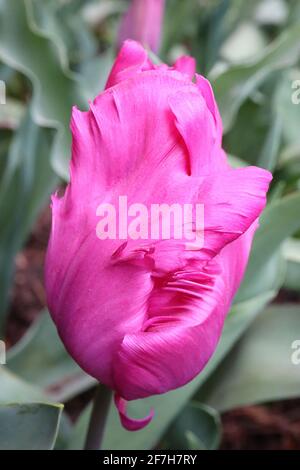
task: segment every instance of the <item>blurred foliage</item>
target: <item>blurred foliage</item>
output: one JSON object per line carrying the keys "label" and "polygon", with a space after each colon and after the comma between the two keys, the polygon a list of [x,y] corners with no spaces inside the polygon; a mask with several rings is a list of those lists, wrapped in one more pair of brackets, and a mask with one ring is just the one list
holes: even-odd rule
{"label": "blurred foliage", "polygon": [[300,323],[299,306],[290,305],[286,306],[274,305],[265,310],[253,323],[243,338],[232,350],[223,362],[200,390],[197,396],[198,399],[222,411],[245,405],[290,398],[299,397],[300,378],[298,368],[291,362],[292,346],[295,339],[295,331],[300,331]]}
{"label": "blurred foliage", "polygon": [[[104,445],[107,449],[142,449],[157,446],[173,449],[208,449],[217,447],[221,432],[218,412],[241,405],[297,396],[299,388],[297,369],[290,362],[290,344],[299,330],[299,305],[267,306],[282,286],[296,292],[300,292],[300,106],[292,103],[293,81],[300,78],[300,4],[298,0],[167,0],[161,54],[162,61],[173,62],[181,53],[196,56],[199,71],[211,80],[220,108],[225,130],[224,145],[234,166],[254,164],[270,169],[274,175],[267,208],[256,236],[247,273],[227,320],[219,347],[203,373],[188,385],[171,393],[130,404],[130,414],[143,417],[152,405],[158,415],[147,428],[134,435],[121,428],[115,409],[111,410]],[[47,202],[50,194],[58,185],[67,180],[70,151],[69,119],[72,105],[86,108],[86,102],[102,90],[115,53],[116,36],[120,17],[128,2],[120,0],[0,0],[0,79],[6,83],[7,101],[0,108],[0,335],[4,334],[16,253],[22,248],[40,211]],[[82,372],[66,353],[46,312],[8,353],[7,366],[0,366],[0,448],[28,448],[35,442],[35,448],[52,448],[61,422],[57,448],[82,448],[90,411],[88,406],[72,429],[58,402],[64,402],[93,386],[95,381]],[[43,433],[33,434],[42,427]]]}

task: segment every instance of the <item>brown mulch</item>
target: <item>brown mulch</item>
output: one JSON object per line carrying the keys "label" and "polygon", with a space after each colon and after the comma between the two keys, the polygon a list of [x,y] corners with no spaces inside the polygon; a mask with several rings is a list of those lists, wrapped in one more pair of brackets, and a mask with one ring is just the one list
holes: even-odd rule
{"label": "brown mulch", "polygon": [[[300,399],[259,406],[253,406],[245,407],[225,413],[222,417],[223,429],[222,449],[245,450],[263,449],[268,450],[283,450],[300,449]],[[6,330],[6,341],[9,346],[15,344],[21,337],[29,326],[36,318],[41,310],[46,304],[45,293],[43,285],[43,266],[51,222],[50,209],[46,208],[42,213],[24,249],[17,255],[15,279],[12,292],[12,300]],[[76,417],[86,403],[87,399],[91,397],[93,391],[89,391],[81,397],[77,397],[67,405],[67,409],[71,416]],[[291,293],[281,292],[278,298],[278,302],[299,301],[299,296]]]}
{"label": "brown mulch", "polygon": [[300,399],[269,404],[262,406],[253,406],[245,407],[225,413],[222,417],[223,427],[223,438],[221,448],[229,450],[300,450]]}

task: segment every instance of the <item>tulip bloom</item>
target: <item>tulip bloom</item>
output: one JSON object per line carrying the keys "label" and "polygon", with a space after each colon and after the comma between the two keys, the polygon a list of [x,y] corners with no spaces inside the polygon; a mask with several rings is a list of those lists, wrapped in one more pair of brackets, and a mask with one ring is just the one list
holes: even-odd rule
{"label": "tulip bloom", "polygon": [[[187,57],[180,58],[173,67],[152,65],[142,45],[128,40],[119,53],[108,80],[106,89],[90,105],[89,111],[83,112],[73,108],[71,124],[73,138],[70,182],[63,197],[52,196],[53,222],[46,263],[46,286],[49,309],[67,350],[85,371],[115,391],[115,400],[123,425],[130,430],[139,429],[149,422],[151,416],[141,420],[130,419],[126,413],[126,401],[163,393],[188,383],[203,369],[214,352],[221,334],[225,318],[244,273],[258,219],[266,203],[266,195],[271,177],[268,171],[254,167],[232,169],[222,148],[222,123],[210,84],[204,77],[196,74],[194,59]],[[204,242],[201,248],[190,247],[175,238],[154,240],[99,240],[96,231],[98,222],[97,209],[100,203],[109,203],[118,208],[119,195],[125,195],[130,203],[142,202],[147,208],[154,203],[176,204],[201,203],[204,207]]]}
{"label": "tulip bloom", "polygon": [[132,0],[129,8],[121,22],[118,41],[119,47],[122,45],[125,40],[130,39],[138,41],[147,46],[154,52],[158,52],[161,38],[161,33],[165,4],[165,0]]}

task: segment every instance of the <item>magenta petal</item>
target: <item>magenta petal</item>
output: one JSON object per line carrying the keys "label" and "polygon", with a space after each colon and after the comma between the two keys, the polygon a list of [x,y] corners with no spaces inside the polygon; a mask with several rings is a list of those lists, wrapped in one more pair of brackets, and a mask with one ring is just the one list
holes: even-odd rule
{"label": "magenta petal", "polygon": [[220,336],[225,315],[232,298],[233,286],[223,277],[223,263],[221,259],[213,262],[201,271],[200,265],[195,265],[176,272],[172,276],[166,275],[159,279],[150,297],[147,319],[141,332],[125,335],[114,363],[114,379],[118,393],[127,399],[132,400],[166,392],[185,384],[193,378],[202,370],[214,351]]}
{"label": "magenta petal", "polygon": [[214,170],[220,163],[212,154],[216,137],[216,129],[213,116],[210,112],[204,99],[200,94],[194,91],[180,91],[170,97],[169,102],[171,108],[176,118],[176,126],[183,138],[189,151],[191,166],[191,174],[194,176],[199,176],[207,174]]}
{"label": "magenta petal", "polygon": [[212,257],[219,253],[222,248],[245,233],[259,216],[266,204],[266,195],[272,177],[271,173],[266,170],[255,167],[248,167],[232,170],[232,169],[216,174],[212,174],[203,179],[203,183],[200,189],[198,200],[204,204],[205,231],[203,253]]}
{"label": "magenta petal", "polygon": [[164,14],[165,0],[132,0],[128,10],[122,19],[119,32],[118,42],[119,47],[125,39],[132,39],[138,41],[144,45],[149,47],[155,52],[157,52],[160,43],[162,23]]}
{"label": "magenta petal", "polygon": [[136,431],[141,429],[147,426],[151,421],[154,415],[154,410],[152,409],[147,417],[146,417],[142,419],[136,419],[130,418],[128,417],[126,407],[127,409],[127,401],[122,398],[117,394],[115,394],[114,398],[115,404],[118,410],[121,422],[125,429],[129,431]]}
{"label": "magenta petal", "polygon": [[182,56],[178,58],[174,64],[174,69],[182,73],[187,75],[192,80],[194,76],[196,71],[196,62],[194,58],[190,56]]}
{"label": "magenta petal", "polygon": [[[85,371],[117,393],[115,400],[122,424],[129,430],[141,429],[151,421],[153,413],[141,420],[129,419],[126,410],[126,401],[167,392],[188,383],[203,369],[213,354],[220,337],[226,316],[244,273],[258,219],[266,203],[266,194],[271,178],[270,172],[257,168],[231,169],[222,146],[222,122],[210,83],[204,78],[196,75],[196,84],[190,79],[194,73],[194,61],[190,58],[180,58],[173,67],[152,65],[143,46],[132,41],[126,41],[116,60],[107,84],[107,89],[92,102],[87,113],[73,108],[71,127],[73,138],[71,172],[71,181],[62,198],[53,197],[52,212],[52,230],[47,254],[45,280],[49,309],[68,352]],[[104,202],[112,204],[117,216],[122,212],[118,205],[119,197],[126,195],[129,204],[141,203],[149,210],[152,204],[202,204],[204,208],[204,239],[202,245],[192,245],[171,237],[165,240],[148,235],[142,239],[132,239],[127,232],[124,237],[100,238],[96,229],[99,221],[97,208]],[[198,230],[193,218],[190,232]]]}
{"label": "magenta petal", "polygon": [[153,68],[153,67],[148,59],[147,53],[143,47],[137,42],[130,40],[126,40],[123,45],[118,55],[108,78],[106,85],[106,89],[111,87],[123,81],[135,76],[137,73]]}
{"label": "magenta petal", "polygon": [[196,84],[198,88],[206,102],[207,105],[215,120],[217,131],[217,145],[221,145],[223,127],[221,118],[220,114],[214,95],[210,82],[204,77],[200,75],[196,74]]}

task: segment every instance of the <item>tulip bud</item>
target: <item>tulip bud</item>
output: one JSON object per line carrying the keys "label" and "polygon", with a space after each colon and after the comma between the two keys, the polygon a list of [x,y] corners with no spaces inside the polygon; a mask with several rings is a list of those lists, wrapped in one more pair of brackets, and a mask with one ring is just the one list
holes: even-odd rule
{"label": "tulip bud", "polygon": [[63,197],[53,196],[52,207],[53,222],[46,262],[46,287],[49,310],[67,350],[85,371],[115,391],[115,401],[122,423],[127,429],[136,430],[146,425],[153,415],[139,421],[128,418],[126,411],[126,401],[163,393],[186,384],[202,371],[216,349],[229,308],[244,274],[258,218],[266,203],[266,195],[271,177],[268,171],[254,167],[235,169],[230,167],[222,147],[222,122],[210,83],[196,72],[193,58],[183,57],[172,66],[152,64],[142,46],[134,41],[127,41],[119,53],[108,80],[106,89],[91,104],[87,113],[73,108],[71,124],[73,138],[70,182]]}
{"label": "tulip bud", "polygon": [[145,46],[149,47],[154,52],[158,52],[161,38],[161,33],[165,4],[165,0],[132,0],[129,9],[122,19],[119,31],[118,42],[118,47],[120,48],[123,42],[127,39],[132,39],[140,42]]}

